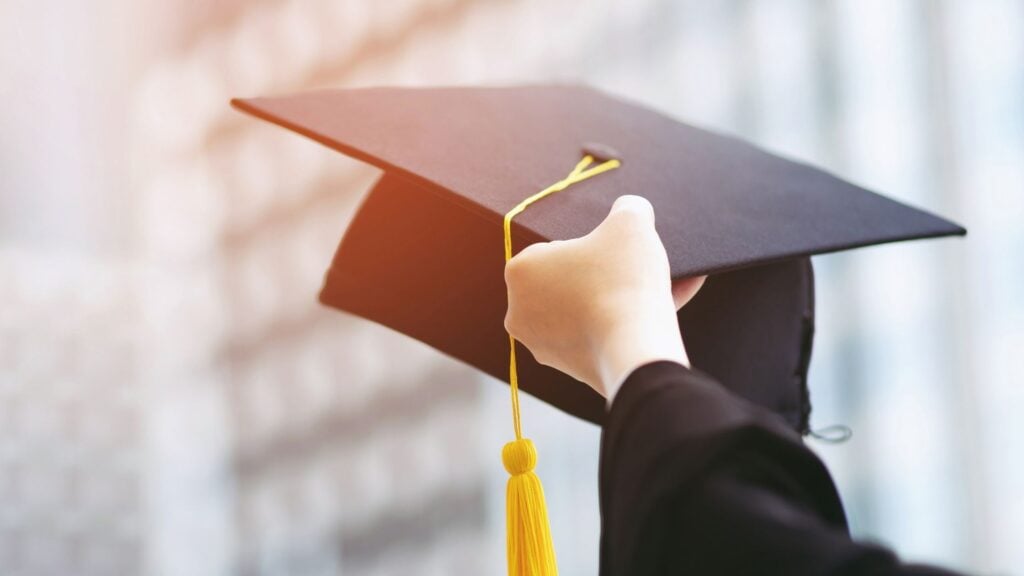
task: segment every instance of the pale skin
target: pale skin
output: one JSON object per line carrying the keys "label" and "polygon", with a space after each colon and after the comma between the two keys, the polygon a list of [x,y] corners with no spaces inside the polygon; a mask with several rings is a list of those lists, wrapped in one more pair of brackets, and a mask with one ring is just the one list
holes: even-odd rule
{"label": "pale skin", "polygon": [[671,281],[667,254],[655,228],[655,216],[651,204],[641,196],[627,195],[618,198],[605,220],[587,235],[575,239],[532,244],[511,259],[504,270],[508,293],[508,309],[505,319],[505,328],[530,351],[538,362],[558,369],[589,385],[606,398],[610,406],[624,378],[635,368],[654,360],[669,360],[690,366],[675,313],[694,297],[703,284],[705,276]]}

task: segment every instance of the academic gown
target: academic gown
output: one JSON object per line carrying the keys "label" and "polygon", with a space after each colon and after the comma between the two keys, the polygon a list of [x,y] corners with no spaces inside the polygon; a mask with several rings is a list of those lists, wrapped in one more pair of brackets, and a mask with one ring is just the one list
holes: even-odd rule
{"label": "academic gown", "polygon": [[636,576],[674,574],[724,576],[747,574],[828,575],[952,575],[941,569],[903,564],[885,547],[852,541],[839,495],[825,466],[780,418],[735,396],[706,375],[671,361],[656,361],[637,368],[625,379],[610,409],[601,439],[600,498],[602,525],[600,553],[600,576]]}

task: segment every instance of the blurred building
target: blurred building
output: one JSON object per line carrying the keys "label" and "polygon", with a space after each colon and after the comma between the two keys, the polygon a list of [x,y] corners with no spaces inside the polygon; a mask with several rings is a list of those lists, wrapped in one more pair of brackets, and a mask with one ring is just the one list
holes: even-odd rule
{"label": "blurred building", "polygon": [[[1024,340],[1024,81],[1024,4],[1013,1],[642,0],[631,3],[293,0],[145,6],[113,0],[91,9],[19,2],[0,10],[3,81],[0,86],[0,181],[4,194],[0,292],[13,312],[0,316],[0,567],[4,574],[504,574],[504,481],[499,449],[512,433],[506,388],[396,332],[317,306],[316,293],[340,236],[378,171],[228,109],[227,99],[321,87],[583,81],[713,129],[742,135],[784,155],[805,159],[902,200],[946,214],[970,228],[969,240],[900,245],[817,259],[819,323],[811,376],[815,427],[850,425],[854,438],[838,446],[811,440],[835,473],[857,534],[892,545],[909,558],[986,572],[1024,569],[1024,423],[1020,419]],[[523,427],[537,442],[563,574],[597,573],[597,429],[527,400]]]}

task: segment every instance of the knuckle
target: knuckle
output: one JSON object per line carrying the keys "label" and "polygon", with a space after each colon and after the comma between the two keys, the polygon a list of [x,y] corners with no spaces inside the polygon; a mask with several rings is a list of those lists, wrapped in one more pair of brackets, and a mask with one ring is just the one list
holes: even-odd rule
{"label": "knuckle", "polygon": [[633,220],[641,220],[645,222],[653,220],[654,213],[652,204],[646,198],[636,195],[624,195],[615,200],[621,214],[628,217]]}
{"label": "knuckle", "polygon": [[540,349],[535,350],[528,348],[535,361],[540,364],[547,366],[550,366],[551,359],[546,352]]}
{"label": "knuckle", "polygon": [[504,269],[504,276],[507,284],[513,284],[521,275],[522,260],[519,259],[518,255],[507,262]]}
{"label": "knuckle", "polygon": [[510,307],[506,313],[503,322],[505,330],[512,337],[521,342],[527,336],[523,319],[521,314],[516,311],[515,307]]}
{"label": "knuckle", "polygon": [[507,283],[521,281],[524,275],[536,267],[539,261],[550,247],[550,242],[537,242],[526,247],[508,261],[505,266],[504,275]]}

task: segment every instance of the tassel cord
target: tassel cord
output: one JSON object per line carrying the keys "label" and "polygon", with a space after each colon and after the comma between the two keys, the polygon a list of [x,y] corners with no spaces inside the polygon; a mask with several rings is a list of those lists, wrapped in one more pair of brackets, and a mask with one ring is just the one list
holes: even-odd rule
{"label": "tassel cord", "polygon": [[[576,183],[617,168],[621,165],[618,160],[612,159],[587,169],[594,161],[592,156],[586,155],[575,167],[566,178],[525,199],[504,215],[503,222],[505,263],[512,259],[512,241],[511,224],[514,217],[521,213],[528,207],[535,202],[554,193],[561,191]],[[522,439],[518,390],[518,381],[515,338],[509,333],[510,353],[509,379],[510,383],[513,426],[516,441]]]}
{"label": "tassel cord", "polygon": [[[516,340],[509,334],[510,354],[509,376],[515,441],[505,444],[502,453],[503,463],[510,475],[507,487],[506,519],[508,576],[557,576],[557,566],[549,526],[542,484],[534,471],[537,458],[536,449],[531,440],[523,438],[521,429],[516,356]],[[612,159],[592,167],[594,159],[587,154],[566,178],[525,199],[506,214],[503,222],[505,258],[506,265],[512,257],[511,223],[513,218],[533,203],[549,195],[563,190],[575,183],[619,167],[620,161]]]}

